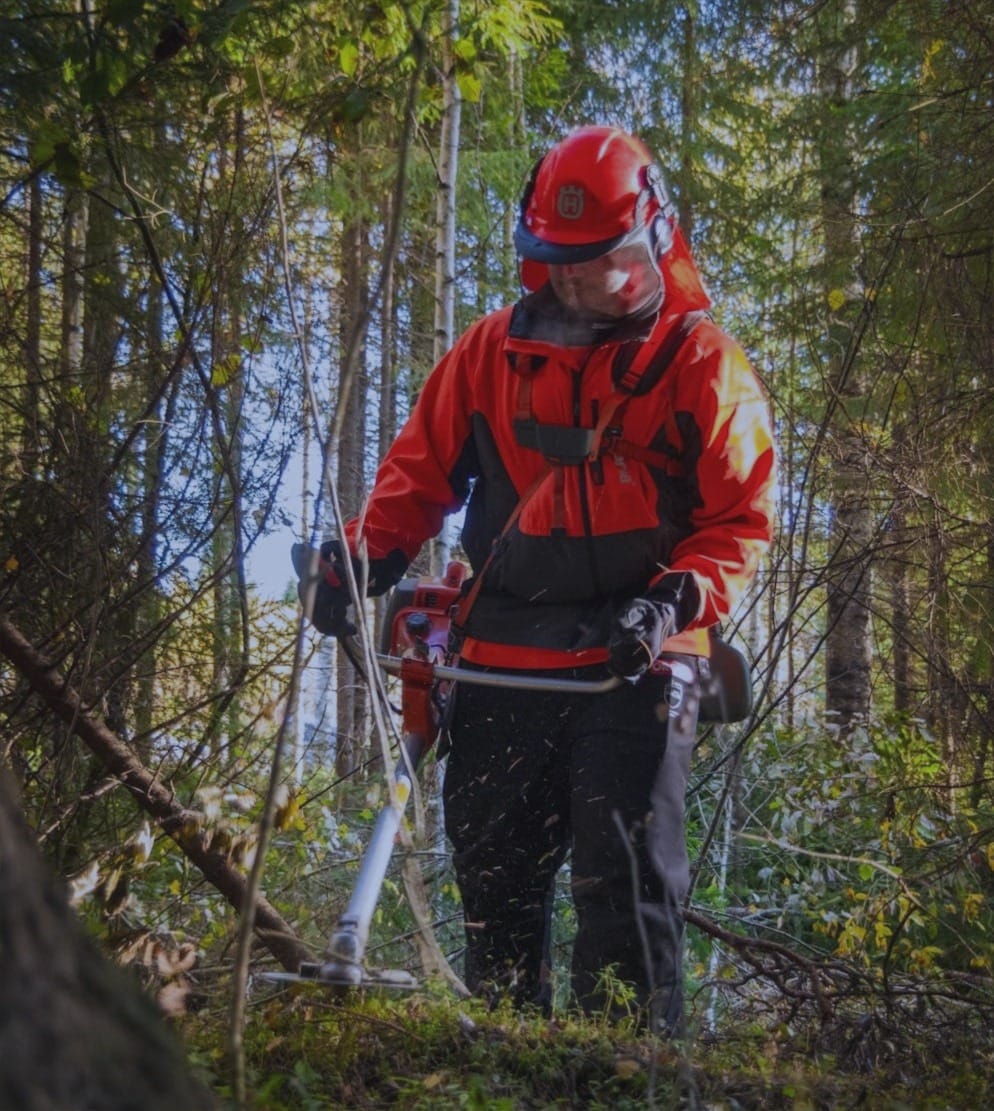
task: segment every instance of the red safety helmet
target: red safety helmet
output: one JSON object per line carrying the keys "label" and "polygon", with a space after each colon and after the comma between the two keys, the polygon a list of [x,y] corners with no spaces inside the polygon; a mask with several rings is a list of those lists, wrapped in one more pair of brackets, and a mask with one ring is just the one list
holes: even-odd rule
{"label": "red safety helmet", "polygon": [[594,125],[577,129],[550,150],[535,167],[523,197],[513,242],[522,262],[522,280],[527,288],[536,289],[546,280],[546,265],[564,265],[588,261],[645,235],[654,262],[672,247],[675,213],[661,170],[642,141],[615,127]]}

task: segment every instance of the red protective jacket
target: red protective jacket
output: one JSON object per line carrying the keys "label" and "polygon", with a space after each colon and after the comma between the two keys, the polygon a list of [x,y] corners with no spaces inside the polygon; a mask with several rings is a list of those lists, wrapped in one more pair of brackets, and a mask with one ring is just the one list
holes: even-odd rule
{"label": "red protective jacket", "polygon": [[[603,661],[610,623],[620,604],[676,571],[693,574],[700,600],[683,636],[665,647],[706,654],[706,628],[725,618],[752,576],[771,539],[774,454],[768,403],[741,349],[707,318],[699,321],[671,359],[663,358],[668,336],[690,312],[710,307],[682,238],[664,258],[665,299],[657,317],[627,324],[600,338],[561,308],[548,287],[484,318],[467,330],[429,377],[412,414],[388,452],[361,517],[346,527],[353,552],[362,533],[370,560],[399,548],[412,560],[426,540],[439,532],[445,515],[467,504],[462,543],[476,575],[499,538],[467,622],[463,656],[475,662],[517,667],[567,666]],[[616,433],[599,456],[554,466],[535,446],[525,446],[515,421],[593,429],[607,406],[619,402],[619,383],[635,358],[647,368],[612,423]],[[500,535],[523,495],[533,487],[514,525]]]}

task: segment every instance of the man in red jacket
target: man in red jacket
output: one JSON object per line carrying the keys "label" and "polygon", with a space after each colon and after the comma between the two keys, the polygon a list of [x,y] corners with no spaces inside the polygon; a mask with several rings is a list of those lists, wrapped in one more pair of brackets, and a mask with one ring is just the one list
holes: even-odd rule
{"label": "man in red jacket", "polygon": [[[383,461],[363,513],[345,529],[348,551],[367,559],[370,594],[389,589],[448,514],[466,505],[462,542],[475,577],[458,615],[460,667],[599,678],[610,672],[627,680],[608,694],[580,697],[461,684],[455,702],[444,786],[445,817],[465,912],[467,984],[476,992],[509,991],[518,1002],[549,1003],[551,907],[555,876],[569,855],[577,925],[571,983],[579,1004],[593,1010],[610,1002],[612,979],[631,985],[654,1030],[673,1032],[682,1019],[682,907],[690,880],[684,833],[684,797],[697,720],[700,661],[708,655],[708,628],[724,619],[751,579],[771,539],[774,453],[767,399],[741,350],[706,315],[710,305],[675,217],[661,172],[641,141],[613,127],[590,126],[571,133],[540,160],[523,197],[515,239],[527,295],[471,326],[431,374],[408,421]],[[335,632],[349,603],[339,543],[321,549],[332,570],[318,583],[309,614],[319,631]]]}

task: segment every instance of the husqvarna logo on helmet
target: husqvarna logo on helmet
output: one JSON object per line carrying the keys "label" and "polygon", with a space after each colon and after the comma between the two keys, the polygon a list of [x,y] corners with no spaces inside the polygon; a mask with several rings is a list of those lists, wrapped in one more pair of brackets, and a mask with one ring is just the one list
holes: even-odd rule
{"label": "husqvarna logo on helmet", "polygon": [[560,217],[569,220],[581,219],[584,207],[584,190],[581,186],[565,185],[560,187],[557,200],[557,211]]}

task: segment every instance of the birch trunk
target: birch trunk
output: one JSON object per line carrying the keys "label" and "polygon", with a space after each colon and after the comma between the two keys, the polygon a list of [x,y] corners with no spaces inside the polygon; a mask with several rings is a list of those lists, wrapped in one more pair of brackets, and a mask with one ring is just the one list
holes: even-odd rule
{"label": "birch trunk", "polygon": [[[459,0],[448,0],[443,31],[443,110],[441,126],[438,187],[436,201],[435,298],[435,316],[433,360],[436,364],[454,343],[456,275],[456,190],[461,123],[461,96],[456,76],[456,56],[454,45],[458,35]],[[432,569],[437,574],[443,573],[450,559],[453,543],[452,528],[447,518],[436,541]]]}
{"label": "birch trunk", "polygon": [[[241,426],[244,397],[244,380],[241,362],[242,332],[241,276],[228,259],[228,242],[241,240],[240,218],[233,202],[229,209],[219,214],[219,224],[215,229],[216,290],[211,339],[211,377],[206,402],[210,412],[214,442],[215,475],[211,561],[213,580],[213,689],[220,696],[210,725],[208,741],[216,754],[227,740],[240,732],[237,691],[248,666],[248,636],[243,552]],[[232,116],[231,155],[223,148],[219,172],[226,196],[236,196],[244,158],[244,117],[240,110]]]}
{"label": "birch trunk", "polygon": [[[358,514],[364,495],[364,458],[366,431],[366,396],[368,383],[365,368],[365,342],[357,350],[351,371],[353,379],[344,398],[345,409],[338,441],[337,476],[339,499],[345,521]],[[341,652],[336,655],[337,705],[336,771],[339,778],[351,774],[362,760],[367,717],[365,692],[351,664]],[[348,352],[348,334],[368,310],[369,297],[366,259],[369,246],[366,226],[362,218],[354,218],[342,231],[342,286],[343,290],[341,351]]]}

